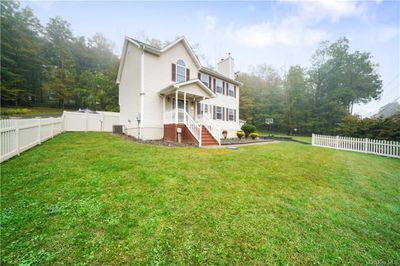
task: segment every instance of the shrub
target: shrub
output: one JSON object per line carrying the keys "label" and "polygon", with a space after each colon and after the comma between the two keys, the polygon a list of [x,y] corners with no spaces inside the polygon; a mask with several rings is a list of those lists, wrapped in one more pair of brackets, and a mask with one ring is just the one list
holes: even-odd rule
{"label": "shrub", "polygon": [[1,113],[1,115],[14,115],[25,114],[29,113],[29,110],[25,108],[2,108]]}
{"label": "shrub", "polygon": [[256,128],[255,126],[251,124],[246,123],[241,127],[242,131],[244,131],[246,139],[251,133],[255,132]]}
{"label": "shrub", "polygon": [[254,133],[252,133],[249,135],[253,140],[257,138],[258,137],[258,133],[252,132]]}
{"label": "shrub", "polygon": [[242,131],[237,131],[236,134],[239,139],[240,139],[246,134]]}
{"label": "shrub", "polygon": [[228,131],[227,130],[223,130],[222,133],[222,134],[225,140],[227,137]]}

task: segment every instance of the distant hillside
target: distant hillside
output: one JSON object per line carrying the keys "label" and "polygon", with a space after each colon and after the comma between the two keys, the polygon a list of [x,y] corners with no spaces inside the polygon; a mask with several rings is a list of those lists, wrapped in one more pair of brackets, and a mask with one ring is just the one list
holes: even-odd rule
{"label": "distant hillside", "polygon": [[379,109],[378,113],[374,115],[374,117],[378,117],[387,118],[400,113],[400,105],[399,100],[396,100],[396,101],[389,103]]}

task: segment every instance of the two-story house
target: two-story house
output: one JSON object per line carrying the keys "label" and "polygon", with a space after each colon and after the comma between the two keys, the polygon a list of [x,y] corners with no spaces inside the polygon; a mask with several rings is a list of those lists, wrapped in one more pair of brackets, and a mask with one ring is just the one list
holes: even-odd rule
{"label": "two-story house", "polygon": [[134,39],[126,37],[124,43],[117,79],[119,86],[120,121],[126,134],[145,140],[163,139],[167,141],[174,141],[199,145],[214,145],[219,144],[224,130],[228,131],[228,137],[236,137],[236,131],[240,130],[239,121],[239,88],[242,84],[235,80],[234,65],[234,60],[230,55],[219,62],[216,71],[202,66],[186,39],[182,37],[160,49]]}

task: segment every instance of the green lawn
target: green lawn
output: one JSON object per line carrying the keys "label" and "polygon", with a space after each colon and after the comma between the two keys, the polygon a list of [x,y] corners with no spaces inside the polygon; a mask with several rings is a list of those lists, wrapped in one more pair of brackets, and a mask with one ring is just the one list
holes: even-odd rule
{"label": "green lawn", "polygon": [[52,115],[60,115],[62,114],[64,110],[59,108],[43,107],[1,107],[1,115],[4,116],[29,116],[38,115],[38,116],[51,114]]}
{"label": "green lawn", "polygon": [[308,264],[394,265],[400,263],[400,160],[372,155],[320,148],[289,142],[242,147],[238,150],[190,148],[174,148],[137,144],[106,133],[65,133],[2,164],[1,169],[1,259],[3,265],[28,264],[44,265],[65,264],[111,265],[128,264],[221,264],[229,265],[270,264]]}

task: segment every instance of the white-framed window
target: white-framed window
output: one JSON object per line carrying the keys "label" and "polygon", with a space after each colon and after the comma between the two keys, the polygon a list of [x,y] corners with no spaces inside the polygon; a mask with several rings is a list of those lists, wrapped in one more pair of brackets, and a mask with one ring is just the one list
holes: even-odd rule
{"label": "white-framed window", "polygon": [[209,80],[209,75],[201,73],[200,76],[200,80],[208,87],[210,87]]}
{"label": "white-framed window", "polygon": [[216,114],[215,116],[217,120],[222,120],[223,112],[222,107],[218,106],[216,106],[215,110]]}
{"label": "white-framed window", "polygon": [[[184,107],[184,100],[178,99],[178,109],[182,109],[183,111]],[[189,112],[189,103],[187,99],[186,102],[186,111]],[[175,98],[173,98],[172,105],[172,109],[175,110]]]}
{"label": "white-framed window", "polygon": [[209,104],[203,103],[205,104],[203,104],[199,102],[197,105],[197,114],[208,114],[209,112]]}
{"label": "white-framed window", "polygon": [[204,106],[204,108],[203,112],[206,114],[210,113],[209,112],[209,105],[207,104],[202,105]]}
{"label": "white-framed window", "polygon": [[235,97],[234,92],[235,94],[234,89],[234,85],[232,84],[228,84],[228,96],[230,96]]}
{"label": "white-framed window", "polygon": [[186,69],[185,64],[183,60],[179,59],[177,62],[176,67],[176,80],[178,83],[187,81],[186,80]]}
{"label": "white-framed window", "polygon": [[228,121],[234,121],[234,109],[228,108]]}
{"label": "white-framed window", "polygon": [[223,94],[223,81],[219,79],[216,79],[216,87],[215,89],[216,93]]}

